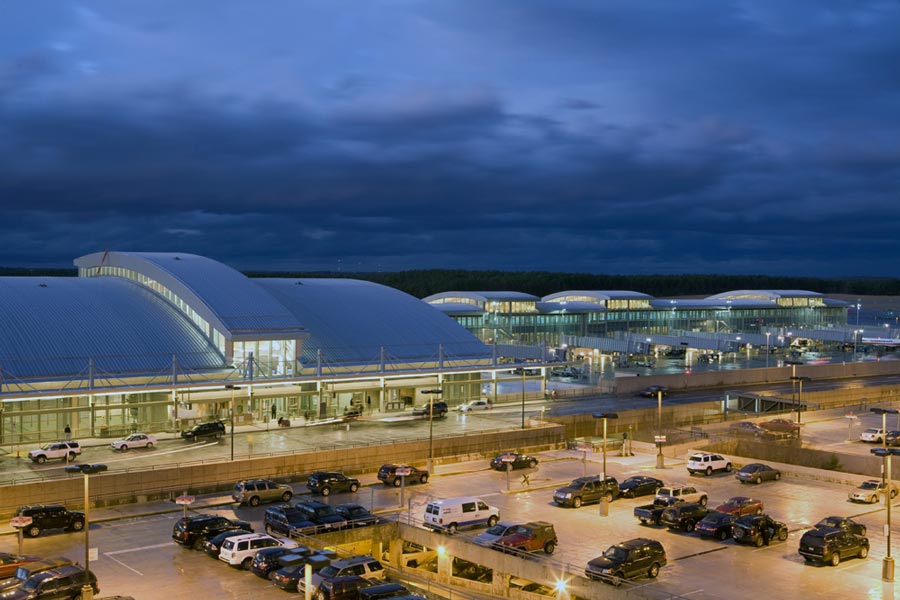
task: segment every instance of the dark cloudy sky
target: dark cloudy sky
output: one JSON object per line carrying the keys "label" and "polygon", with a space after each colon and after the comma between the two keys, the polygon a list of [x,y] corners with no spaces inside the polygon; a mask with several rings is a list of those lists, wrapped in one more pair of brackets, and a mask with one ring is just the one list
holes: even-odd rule
{"label": "dark cloudy sky", "polygon": [[863,0],[623,1],[546,0],[96,1],[29,0],[3,3],[0,33],[0,266],[69,266],[76,256],[105,249],[190,252],[207,255],[240,269],[361,271],[451,268],[623,273],[740,273],[900,277],[900,2]]}

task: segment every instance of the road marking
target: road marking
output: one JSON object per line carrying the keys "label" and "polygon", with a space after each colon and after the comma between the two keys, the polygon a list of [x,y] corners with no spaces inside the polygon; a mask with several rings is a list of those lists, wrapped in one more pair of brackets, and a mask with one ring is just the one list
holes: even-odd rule
{"label": "road marking", "polygon": [[143,577],[143,573],[133,568],[112,556],[106,553],[103,554],[115,562],[116,562],[122,566],[138,575]]}
{"label": "road marking", "polygon": [[144,546],[133,548],[109,552],[104,553],[105,556],[109,556],[122,554],[143,551],[157,548],[166,547],[170,547],[173,542],[165,542],[167,543],[155,544],[157,545]]}
{"label": "road marking", "polygon": [[711,549],[671,559],[674,561],[682,560],[695,557],[701,556],[707,554],[725,550],[729,549],[729,546],[722,546]]}

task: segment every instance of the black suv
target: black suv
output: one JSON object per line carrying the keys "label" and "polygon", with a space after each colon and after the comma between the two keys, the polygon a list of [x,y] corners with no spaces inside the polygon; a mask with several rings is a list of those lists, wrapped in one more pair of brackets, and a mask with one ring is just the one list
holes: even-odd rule
{"label": "black suv", "polygon": [[661,543],[655,540],[644,538],[636,538],[610,547],[600,556],[588,562],[585,573],[588,578],[595,580],[602,580],[619,585],[623,579],[631,579],[645,575],[653,579],[658,575],[660,568],[667,564],[667,559],[665,551]]}
{"label": "black suv", "polygon": [[359,504],[348,503],[334,506],[335,512],[346,519],[349,527],[357,527],[375,524],[379,523],[381,519]]}
{"label": "black suv", "polygon": [[373,585],[365,578],[355,575],[348,576],[341,576],[329,579],[325,579],[320,583],[315,595],[316,600],[359,600],[359,589]]}
{"label": "black suv", "polygon": [[324,496],[328,496],[333,492],[343,492],[347,491],[354,493],[359,489],[360,483],[358,479],[350,478],[339,472],[314,472],[309,477],[306,486],[311,492],[320,494]]}
{"label": "black suv", "polygon": [[61,505],[32,505],[19,507],[15,516],[24,517],[30,517],[33,522],[24,528],[24,534],[30,537],[38,537],[45,529],[64,529],[70,531],[79,531],[83,529],[85,524],[84,512],[70,511]]}
{"label": "black suv", "polygon": [[406,484],[418,482],[423,484],[428,482],[429,475],[428,471],[407,465],[385,464],[380,467],[376,477],[386,485],[391,485],[395,487],[400,487],[402,482],[400,477],[396,475],[397,468],[404,468],[409,469],[409,474],[406,478]]}
{"label": "black suv", "polygon": [[836,528],[825,527],[817,528],[805,532],[801,538],[798,551],[807,562],[819,562],[836,566],[840,563],[842,559],[855,557],[866,558],[869,551],[869,541],[867,537]]}
{"label": "black suv", "polygon": [[662,513],[660,522],[670,528],[674,528],[681,529],[689,533],[695,529],[696,524],[704,518],[710,512],[707,507],[698,503],[689,502],[691,503],[680,503],[665,509]]}
{"label": "black suv", "polygon": [[[73,564],[41,572],[31,576],[18,589],[8,596],[9,600],[67,600],[73,598],[81,598],[81,590],[85,583],[85,571],[83,566]],[[87,578],[95,594],[99,594],[99,589],[96,578],[93,572],[89,572]]]}
{"label": "black suv", "polygon": [[320,526],[325,530],[335,530],[342,529],[348,526],[347,520],[335,511],[330,505],[314,500],[298,501],[293,508],[299,512],[305,513],[308,520]]}
{"label": "black suv", "polygon": [[305,511],[301,511],[293,508],[289,505],[280,505],[268,508],[265,512],[264,517],[264,525],[266,533],[291,537],[296,534],[314,534],[319,526],[309,519],[309,514]]}
{"label": "black suv", "polygon": [[577,478],[567,485],[556,490],[553,497],[554,502],[560,506],[571,506],[578,509],[582,504],[597,502],[604,500],[609,502],[619,497],[620,491],[616,478],[610,476],[602,479],[598,476]]}
{"label": "black suv", "polygon": [[194,441],[206,437],[222,438],[225,434],[225,424],[221,421],[211,421],[213,422],[202,423],[195,425],[189,430],[181,432],[181,437],[187,440]]}
{"label": "black suv", "polygon": [[0,597],[7,599],[12,591],[18,589],[27,580],[38,573],[53,569],[57,569],[74,563],[70,559],[63,557],[57,557],[55,558],[37,559],[23,563],[16,570],[13,576],[3,579],[0,583]]}
{"label": "black suv", "polygon": [[207,539],[229,530],[242,529],[253,532],[250,522],[239,520],[232,520],[222,516],[207,514],[200,514],[193,516],[179,519],[173,526],[172,538],[178,543],[184,546],[199,550],[203,549]]}
{"label": "black suv", "polygon": [[757,548],[767,543],[766,536],[771,540],[785,541],[788,537],[788,530],[786,525],[773,519],[766,515],[745,515],[736,521],[733,528],[733,537],[736,542],[741,543],[754,544]]}
{"label": "black suv", "polygon": [[[432,416],[436,418],[441,418],[445,417],[449,410],[447,403],[443,401],[434,401],[433,403]],[[414,416],[429,416],[429,407],[431,403],[427,402],[421,406],[413,409],[412,414]]]}

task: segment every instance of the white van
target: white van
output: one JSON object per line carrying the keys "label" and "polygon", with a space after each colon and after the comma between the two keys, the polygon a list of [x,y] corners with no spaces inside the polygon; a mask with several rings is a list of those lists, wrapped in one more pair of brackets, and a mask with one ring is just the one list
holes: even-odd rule
{"label": "white van", "polygon": [[482,525],[493,526],[499,519],[499,509],[489,505],[477,497],[462,497],[431,502],[427,504],[424,517],[424,525],[429,528],[454,533],[458,528]]}

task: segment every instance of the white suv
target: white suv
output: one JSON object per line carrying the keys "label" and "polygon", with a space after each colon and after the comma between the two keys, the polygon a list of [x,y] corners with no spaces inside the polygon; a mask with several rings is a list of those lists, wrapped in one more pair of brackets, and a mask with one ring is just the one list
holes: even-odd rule
{"label": "white suv", "polygon": [[707,475],[711,475],[713,471],[718,471],[723,470],[729,473],[732,469],[732,465],[731,460],[719,454],[705,453],[698,453],[691,456],[687,464],[687,469],[690,474],[703,473]]}
{"label": "white suv", "polygon": [[223,543],[220,550],[219,559],[231,565],[245,569],[249,569],[255,555],[260,549],[277,546],[281,546],[289,548],[296,548],[299,544],[293,540],[279,539],[266,534],[252,533],[227,538]]}
{"label": "white suv", "polygon": [[81,454],[81,448],[78,442],[74,441],[63,441],[59,442],[54,442],[45,444],[39,449],[29,451],[28,456],[31,460],[39,464],[43,464],[47,459],[61,459],[70,461],[74,461],[77,455]]}

